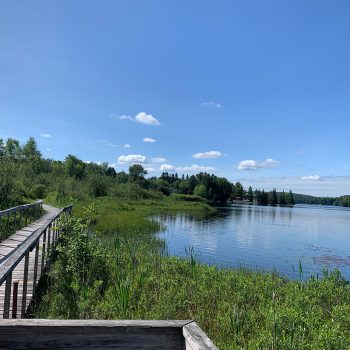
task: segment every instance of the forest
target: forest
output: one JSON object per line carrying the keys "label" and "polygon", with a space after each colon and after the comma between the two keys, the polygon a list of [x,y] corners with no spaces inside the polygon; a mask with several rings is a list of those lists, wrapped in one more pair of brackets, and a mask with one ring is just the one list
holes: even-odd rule
{"label": "forest", "polygon": [[2,209],[40,198],[46,198],[51,202],[61,203],[100,197],[110,195],[118,197],[137,197],[141,198],[171,196],[187,200],[204,199],[211,203],[226,203],[233,200],[252,202],[263,205],[294,205],[293,195],[291,191],[278,193],[274,190],[270,192],[257,189],[253,191],[252,186],[245,190],[240,182],[233,183],[226,179],[215,175],[201,172],[195,175],[184,175],[180,176],[176,173],[163,172],[159,177],[148,176],[147,171],[139,164],[134,164],[129,167],[128,172],[122,171],[118,172],[106,163],[87,163],[70,153],[63,161],[42,158],[35,139],[31,136],[28,141],[22,146],[18,140],[11,138],[4,140],[0,139],[0,204]]}
{"label": "forest", "polygon": [[201,172],[195,175],[188,175],[164,172],[159,177],[149,176],[144,168],[139,164],[130,165],[128,172],[122,171],[117,172],[105,162],[101,163],[85,162],[71,154],[67,155],[64,161],[43,158],[39,150],[35,139],[31,136],[23,146],[18,140],[11,138],[6,140],[0,139],[0,209],[6,208],[31,201],[35,199],[47,199],[51,202],[65,203],[106,196],[138,198],[169,197],[187,200],[205,200],[209,203],[225,203],[233,201],[263,205],[293,205],[297,203],[345,206],[350,206],[350,196],[334,197],[315,197],[302,194],[296,194],[291,191],[283,192],[254,189],[250,186],[245,190],[240,182],[231,183],[228,179],[211,174]]}

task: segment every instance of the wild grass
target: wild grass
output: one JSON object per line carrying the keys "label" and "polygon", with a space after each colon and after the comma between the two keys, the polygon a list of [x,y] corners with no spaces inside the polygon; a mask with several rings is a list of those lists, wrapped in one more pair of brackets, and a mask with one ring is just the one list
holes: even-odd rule
{"label": "wild grass", "polygon": [[[181,201],[178,207],[172,203],[114,202],[109,199],[101,199],[85,215],[80,205],[77,209],[79,216],[72,219],[61,246],[58,257],[49,275],[49,288],[36,312],[35,317],[64,318],[138,319],[195,319],[220,349],[298,349],[317,350],[321,349],[348,350],[350,346],[350,290],[348,282],[344,280],[339,271],[326,272],[322,279],[313,278],[306,280],[291,281],[275,272],[265,273],[243,269],[222,269],[201,264],[192,248],[187,249],[187,259],[169,257],[164,242],[151,234],[161,229],[158,223],[147,219],[151,213],[167,210],[189,209]],[[299,273],[302,278],[302,267],[299,263]]]}

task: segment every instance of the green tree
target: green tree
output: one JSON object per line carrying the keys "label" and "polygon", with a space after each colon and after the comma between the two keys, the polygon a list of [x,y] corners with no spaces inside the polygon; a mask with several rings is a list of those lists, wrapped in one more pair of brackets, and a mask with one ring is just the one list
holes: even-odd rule
{"label": "green tree", "polygon": [[22,154],[25,160],[32,160],[36,159],[41,158],[41,154],[39,150],[38,149],[37,144],[34,138],[32,137],[30,137],[28,141],[25,144],[22,149]]}
{"label": "green tree", "polygon": [[240,182],[236,182],[236,184],[234,186],[234,198],[237,199],[242,199],[244,195],[244,189]]}
{"label": "green tree", "polygon": [[247,193],[247,198],[249,202],[253,202],[254,198],[254,194],[251,186],[250,185]]}
{"label": "green tree", "polygon": [[286,196],[284,190],[279,194],[279,204],[282,205],[286,205]]}
{"label": "green tree", "polygon": [[205,186],[203,184],[199,184],[198,186],[197,184],[194,190],[194,195],[199,196],[205,198],[207,198],[207,192]]}
{"label": "green tree", "polygon": [[129,167],[129,181],[134,182],[142,180],[144,180],[144,176],[148,173],[147,172],[140,164],[135,164]]}
{"label": "green tree", "polygon": [[20,159],[22,154],[22,150],[21,148],[18,140],[12,138],[8,138],[5,145],[5,156],[10,159]]}
{"label": "green tree", "polygon": [[67,172],[69,176],[75,177],[77,179],[81,179],[84,177],[84,173],[86,165],[86,164],[75,156],[70,154],[66,157],[65,161],[65,165],[66,171]]}
{"label": "green tree", "polygon": [[274,188],[270,194],[269,203],[274,206],[276,206],[278,202],[278,199],[276,189]]}
{"label": "green tree", "polygon": [[286,204],[290,205],[294,205],[295,203],[292,191],[290,190],[288,194],[286,196]]}
{"label": "green tree", "polygon": [[5,155],[5,146],[4,142],[2,138],[0,138],[0,158],[4,157]]}

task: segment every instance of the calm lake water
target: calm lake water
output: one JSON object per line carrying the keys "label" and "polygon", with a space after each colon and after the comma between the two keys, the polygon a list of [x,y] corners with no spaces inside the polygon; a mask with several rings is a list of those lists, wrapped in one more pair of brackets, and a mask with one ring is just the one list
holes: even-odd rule
{"label": "calm lake water", "polygon": [[299,259],[302,263],[304,278],[308,278],[312,274],[320,273],[324,267],[331,269],[338,266],[344,277],[350,280],[350,210],[345,208],[298,205],[293,208],[279,207],[270,207],[243,205],[234,205],[229,207],[219,208],[218,215],[207,218],[200,218],[187,214],[162,214],[155,217],[159,221],[167,228],[157,236],[166,240],[170,255],[186,257],[185,248],[193,247],[198,258],[203,262],[224,267],[234,267],[245,266],[253,269],[266,270],[270,271],[274,269],[292,278],[299,278]]}

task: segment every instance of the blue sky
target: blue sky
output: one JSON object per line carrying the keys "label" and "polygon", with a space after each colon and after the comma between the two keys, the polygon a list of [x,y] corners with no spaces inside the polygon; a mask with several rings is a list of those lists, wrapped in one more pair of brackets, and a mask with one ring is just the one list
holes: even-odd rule
{"label": "blue sky", "polygon": [[24,142],[31,136],[35,137],[44,156],[61,160],[70,152],[87,161],[107,161],[119,170],[126,169],[134,161],[142,163],[152,175],[159,175],[163,169],[191,174],[204,170],[259,188],[291,189],[296,192],[320,195],[337,195],[350,193],[349,133],[350,125],[350,1],[344,1],[139,1],[0,1],[0,138],[14,137]]}

